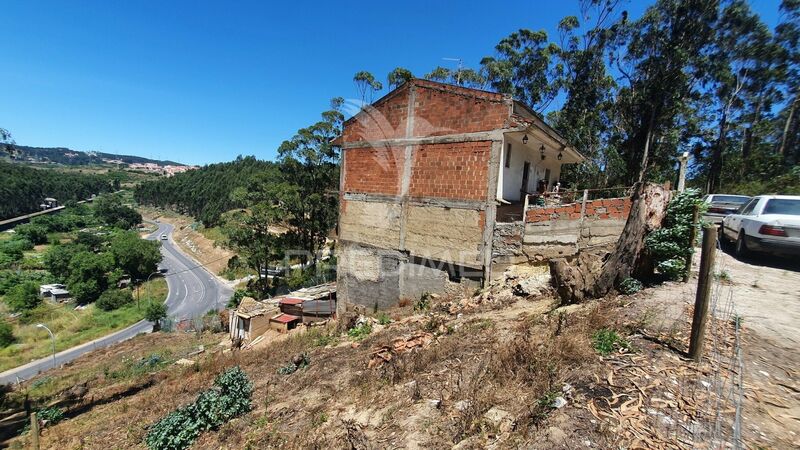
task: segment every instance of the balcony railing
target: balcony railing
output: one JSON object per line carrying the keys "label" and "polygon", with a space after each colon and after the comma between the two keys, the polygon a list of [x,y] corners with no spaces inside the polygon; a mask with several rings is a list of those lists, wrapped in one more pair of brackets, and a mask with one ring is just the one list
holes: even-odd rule
{"label": "balcony railing", "polygon": [[579,203],[590,200],[613,198],[620,198],[629,197],[633,191],[633,186],[619,187],[589,189],[569,191],[553,191],[541,193],[527,194],[525,198],[524,210],[540,207],[553,207],[575,203]]}

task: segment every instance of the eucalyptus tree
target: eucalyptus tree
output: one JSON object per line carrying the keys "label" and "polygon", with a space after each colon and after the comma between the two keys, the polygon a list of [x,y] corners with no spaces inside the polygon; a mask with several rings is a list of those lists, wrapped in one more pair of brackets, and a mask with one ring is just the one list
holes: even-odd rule
{"label": "eucalyptus tree", "polygon": [[694,95],[701,75],[698,70],[713,38],[718,9],[718,0],[659,0],[645,12],[641,18],[629,23],[624,16],[620,25],[613,59],[620,74],[618,82],[622,85],[615,100],[618,113],[616,127],[620,154],[625,163],[625,172],[621,181],[627,184],[643,180],[650,170],[656,179],[671,171],[679,145],[687,143],[682,130],[691,128],[693,114],[690,99]]}
{"label": "eucalyptus tree", "polygon": [[502,39],[495,47],[496,56],[488,56],[481,59],[482,72],[489,87],[498,92],[510,94],[539,112],[544,111],[556,97],[560,89],[559,76],[562,67],[557,58],[560,50],[556,44],[548,41],[548,35],[544,30],[536,31],[522,29]]}
{"label": "eucalyptus tree", "polygon": [[452,75],[452,71],[444,67],[438,66],[430,72],[424,75],[424,78],[430,80],[441,82],[450,82]]}
{"label": "eucalyptus tree", "polygon": [[776,29],[776,40],[781,49],[780,64],[784,71],[784,76],[781,89],[786,99],[785,107],[779,114],[779,136],[777,152],[792,165],[800,163],[800,105],[800,0],[783,0],[780,8],[781,20]]}
{"label": "eucalyptus tree", "polygon": [[353,80],[359,93],[362,104],[363,105],[372,103],[374,93],[381,90],[383,86],[381,82],[376,80],[374,76],[370,72],[364,71],[359,71],[354,76]]}
{"label": "eucalyptus tree", "polygon": [[310,256],[314,261],[318,258],[328,236],[335,226],[337,218],[338,202],[337,194],[339,175],[339,151],[332,141],[341,134],[344,117],[341,110],[344,100],[336,97],[331,103],[331,109],[322,113],[322,119],[309,127],[300,129],[295,136],[281,144],[278,150],[281,180],[269,189],[270,197],[277,201],[280,209],[284,213],[283,221],[289,230],[286,235],[289,244],[296,246],[306,252],[299,257],[305,262]]}
{"label": "eucalyptus tree", "polygon": [[619,0],[585,0],[580,3],[580,18],[568,15],[559,22],[560,51],[558,56],[563,68],[560,84],[565,91],[566,99],[562,108],[549,115],[551,122],[589,161],[582,164],[565,166],[562,175],[562,181],[567,184],[583,187],[594,187],[606,185],[613,168],[614,150],[609,140],[614,111],[613,96],[617,86],[606,65],[605,56],[619,26],[616,22],[622,13],[618,8]]}
{"label": "eucalyptus tree", "polygon": [[[709,150],[706,155],[707,189],[710,194],[719,191],[722,179],[724,154],[739,150],[731,150],[731,134],[745,124],[741,156],[745,162],[748,156],[747,148],[752,145],[754,127],[760,119],[760,112],[774,101],[776,91],[770,82],[772,62],[776,53],[771,34],[768,28],[743,0],[733,0],[725,3],[721,9],[712,45],[705,60],[706,94],[698,97],[709,106],[700,109],[699,115],[705,118],[709,129],[706,135],[708,142],[704,147]],[[746,111],[749,102],[755,104],[751,114]],[[744,163],[738,163],[739,167],[744,167]],[[739,176],[741,171],[734,170]]]}
{"label": "eucalyptus tree", "polygon": [[14,154],[13,147],[15,143],[10,133],[7,129],[0,127],[0,150],[6,153],[10,156]]}
{"label": "eucalyptus tree", "polygon": [[411,71],[402,67],[397,67],[387,74],[387,83],[390,89],[396,88],[408,81],[414,78],[414,77]]}
{"label": "eucalyptus tree", "polygon": [[460,67],[454,70],[439,66],[434,69],[425,75],[426,79],[478,89],[482,89],[486,86],[487,80],[481,73],[473,69]]}

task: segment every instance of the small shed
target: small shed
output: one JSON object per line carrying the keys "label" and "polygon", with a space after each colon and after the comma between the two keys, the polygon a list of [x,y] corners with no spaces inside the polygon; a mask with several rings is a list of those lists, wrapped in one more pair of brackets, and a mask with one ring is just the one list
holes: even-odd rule
{"label": "small shed", "polygon": [[52,290],[57,289],[65,289],[66,286],[62,284],[44,284],[40,285],[39,292],[40,296],[44,298],[51,297]]}
{"label": "small shed", "polygon": [[301,320],[300,317],[288,314],[281,313],[271,318],[269,322],[270,328],[274,329],[280,332],[287,332],[290,330],[294,329]]}
{"label": "small shed", "polygon": [[231,340],[240,339],[244,341],[248,341],[263,334],[270,328],[270,317],[273,317],[278,311],[277,307],[256,300],[250,297],[244,297],[237,308],[230,311],[229,320],[229,331]]}
{"label": "small shed", "polygon": [[55,288],[50,291],[50,296],[52,301],[57,302],[62,302],[67,300],[71,298],[68,290],[59,288]]}
{"label": "small shed", "polygon": [[303,312],[303,305],[304,299],[296,297],[284,297],[278,300],[280,311],[283,313],[292,315],[297,316],[302,316]]}
{"label": "small shed", "polygon": [[328,283],[294,291],[285,296],[278,298],[278,304],[281,312],[287,314],[301,318],[302,322],[305,323],[324,320],[335,315],[336,307],[336,283]]}

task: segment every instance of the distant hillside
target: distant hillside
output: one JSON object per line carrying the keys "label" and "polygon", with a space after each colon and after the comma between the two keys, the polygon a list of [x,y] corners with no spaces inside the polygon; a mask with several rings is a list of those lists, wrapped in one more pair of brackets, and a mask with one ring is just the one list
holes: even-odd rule
{"label": "distant hillside", "polygon": [[95,175],[72,173],[66,173],[59,171],[32,168],[17,164],[13,164],[0,160],[0,220],[34,212],[40,210],[39,206],[46,197],[54,197],[62,204],[71,200],[80,200],[88,198],[93,194],[98,194],[112,191],[120,187],[119,179],[111,175]]}
{"label": "distant hillside", "polygon": [[134,191],[134,197],[140,204],[171,208],[194,217],[208,226],[217,224],[222,213],[246,206],[231,199],[231,193],[237,188],[246,186],[255,176],[278,178],[277,168],[274,162],[257,160],[254,156],[240,157],[233,161],[208,165],[192,171],[177,174],[172,177],[149,181],[139,184]]}
{"label": "distant hillside", "polygon": [[182,165],[174,161],[162,160],[155,160],[137,156],[125,155],[121,155],[99,152],[86,152],[64,148],[47,148],[15,145],[13,160],[45,163],[47,162],[73,166],[82,165],[113,164],[113,161],[120,161],[125,164],[140,163],[138,164],[150,163],[154,163],[161,166],[170,165]]}

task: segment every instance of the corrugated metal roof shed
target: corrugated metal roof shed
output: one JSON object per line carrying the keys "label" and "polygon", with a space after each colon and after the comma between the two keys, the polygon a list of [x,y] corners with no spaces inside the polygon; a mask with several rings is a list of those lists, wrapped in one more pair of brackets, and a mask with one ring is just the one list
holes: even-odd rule
{"label": "corrugated metal roof shed", "polygon": [[250,297],[244,297],[235,311],[238,316],[245,318],[250,318],[255,316],[262,315],[275,309],[275,307],[258,301]]}
{"label": "corrugated metal roof shed", "polygon": [[285,314],[280,314],[276,316],[270,319],[270,320],[282,323],[289,323],[301,319],[298,317],[293,315]]}
{"label": "corrugated metal roof shed", "polygon": [[307,300],[301,298],[293,297],[284,297],[279,300],[279,303],[285,305],[297,305],[302,304],[302,303]]}

